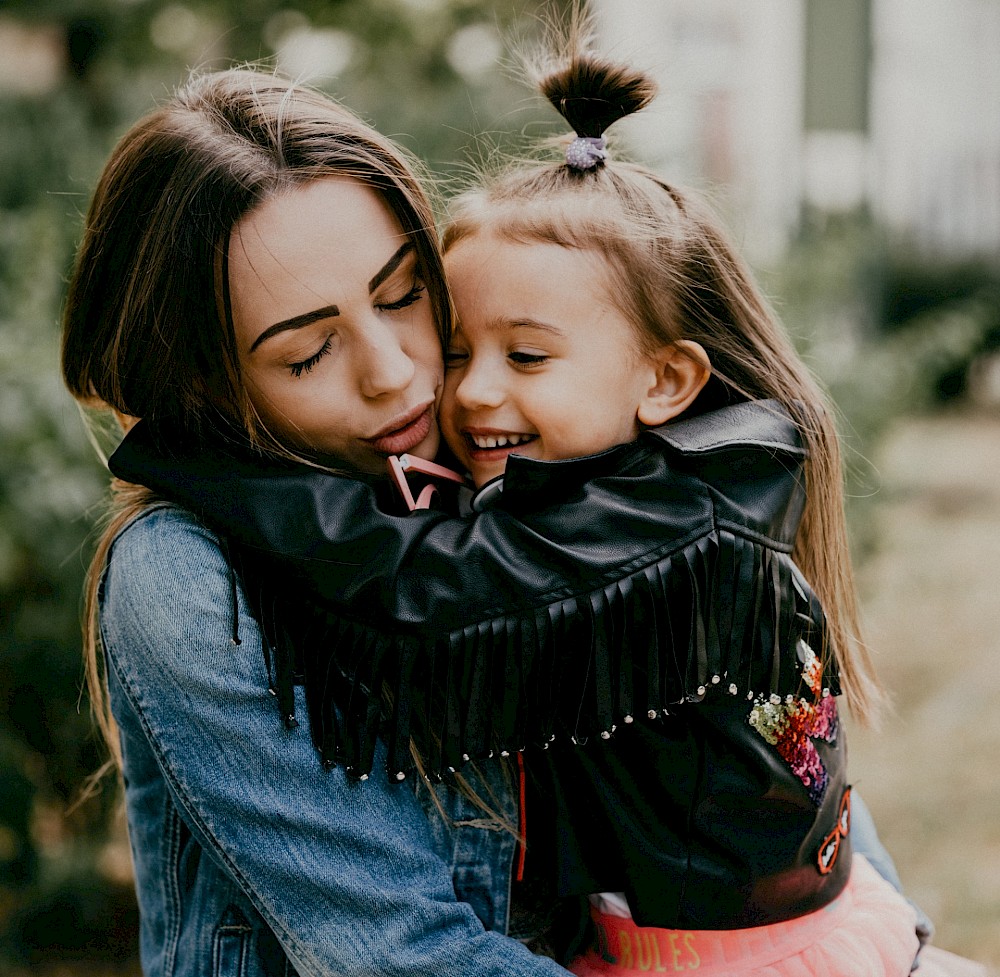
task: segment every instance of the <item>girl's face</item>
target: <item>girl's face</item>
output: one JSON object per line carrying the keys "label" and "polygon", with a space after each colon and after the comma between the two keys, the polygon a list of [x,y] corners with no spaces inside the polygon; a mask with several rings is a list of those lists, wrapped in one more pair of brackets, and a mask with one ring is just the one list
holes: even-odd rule
{"label": "girl's face", "polygon": [[442,432],[478,486],[503,473],[508,456],[515,453],[538,459],[563,459],[597,452],[638,437],[637,408],[657,380],[655,362],[639,352],[635,329],[613,304],[604,260],[595,253],[544,243],[525,244],[508,241],[486,232],[460,240],[445,256],[446,270],[457,312],[457,328],[446,355],[446,373],[441,409]]}
{"label": "girl's face", "polygon": [[325,463],[347,464],[363,472],[384,473],[387,455],[407,452],[430,459],[440,443],[434,409],[442,382],[441,347],[432,306],[425,292],[415,248],[375,191],[353,178],[336,176],[314,180],[268,199],[235,225],[229,249],[229,284],[240,363],[252,402],[272,433],[297,450]]}

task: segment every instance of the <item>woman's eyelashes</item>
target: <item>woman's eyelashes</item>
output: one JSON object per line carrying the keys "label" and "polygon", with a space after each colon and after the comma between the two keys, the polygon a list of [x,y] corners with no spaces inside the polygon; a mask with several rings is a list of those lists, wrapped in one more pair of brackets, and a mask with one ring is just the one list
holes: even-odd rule
{"label": "woman's eyelashes", "polygon": [[400,298],[396,300],[387,302],[379,303],[377,307],[384,311],[397,311],[407,307],[415,303],[426,290],[426,286],[420,281],[416,280],[408,292]]}
{"label": "woman's eyelashes", "polygon": [[309,373],[323,357],[327,355],[332,349],[332,334],[327,336],[322,346],[312,355],[304,360],[287,365],[293,377],[299,378],[305,373]]}
{"label": "woman's eyelashes", "polygon": [[[331,352],[333,345],[333,334],[327,336],[323,344],[314,354],[303,360],[291,364],[287,366],[293,377],[298,378],[312,370],[322,358]],[[401,298],[391,301],[378,303],[375,307],[382,311],[395,312],[410,306],[417,302],[426,290],[426,286],[421,281],[415,281],[410,289]]]}

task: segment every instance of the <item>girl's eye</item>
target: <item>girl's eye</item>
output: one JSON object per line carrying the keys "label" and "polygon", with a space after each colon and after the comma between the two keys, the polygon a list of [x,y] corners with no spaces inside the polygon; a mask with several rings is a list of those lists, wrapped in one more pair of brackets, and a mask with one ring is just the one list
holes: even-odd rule
{"label": "girl's eye", "polygon": [[407,307],[415,303],[426,289],[426,287],[423,283],[416,281],[411,289],[404,296],[397,300],[390,302],[382,303],[377,307],[385,311],[397,311]]}
{"label": "girl's eye", "polygon": [[321,348],[313,355],[302,361],[295,363],[289,365],[289,369],[293,377],[301,377],[303,373],[309,373],[313,368],[323,357],[329,353],[332,348],[332,335],[327,337]]}
{"label": "girl's eye", "polygon": [[541,364],[548,360],[549,354],[523,352],[525,351],[510,351],[507,355],[509,360],[517,366],[533,366]]}
{"label": "girl's eye", "polygon": [[446,368],[459,365],[469,359],[468,353],[460,350],[447,350],[444,354],[444,360]]}

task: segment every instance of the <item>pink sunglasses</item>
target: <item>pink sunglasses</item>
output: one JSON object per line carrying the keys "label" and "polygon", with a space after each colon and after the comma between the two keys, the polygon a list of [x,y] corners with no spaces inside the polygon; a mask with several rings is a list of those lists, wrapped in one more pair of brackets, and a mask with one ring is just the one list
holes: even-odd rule
{"label": "pink sunglasses", "polygon": [[391,477],[404,502],[410,511],[428,508],[438,491],[433,484],[424,485],[415,499],[405,473],[410,472],[464,485],[467,480],[461,475],[436,463],[406,454],[388,457],[388,464]]}

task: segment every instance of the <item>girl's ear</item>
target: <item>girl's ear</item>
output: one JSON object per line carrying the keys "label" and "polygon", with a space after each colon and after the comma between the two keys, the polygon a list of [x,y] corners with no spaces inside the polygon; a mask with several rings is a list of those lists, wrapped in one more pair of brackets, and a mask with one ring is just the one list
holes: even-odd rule
{"label": "girl's ear", "polygon": [[688,340],[680,340],[655,352],[651,358],[656,371],[656,379],[639,405],[637,412],[637,421],[648,427],[660,426],[681,413],[695,400],[710,376],[710,362],[707,354],[701,344]]}

